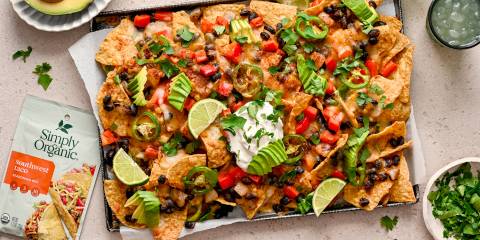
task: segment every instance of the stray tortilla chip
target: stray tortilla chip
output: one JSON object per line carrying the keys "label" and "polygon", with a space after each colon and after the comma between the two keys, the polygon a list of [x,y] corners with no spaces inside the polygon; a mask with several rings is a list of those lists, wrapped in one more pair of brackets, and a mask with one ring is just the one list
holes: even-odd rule
{"label": "stray tortilla chip", "polygon": [[264,203],[266,198],[265,191],[263,188],[260,188],[253,184],[248,186],[249,190],[248,192],[255,194],[258,196],[254,199],[248,200],[244,198],[238,198],[236,199],[236,203],[241,207],[245,214],[248,219],[252,219],[256,214],[257,212]]}
{"label": "stray tortilla chip", "polygon": [[407,142],[401,145],[394,148],[389,143],[390,139],[402,137],[405,139],[406,133],[406,126],[405,122],[401,121],[397,121],[390,126],[385,128],[382,132],[375,134],[369,136],[366,141],[365,147],[369,150],[370,154],[369,158],[367,159],[367,163],[373,162],[378,159],[389,155],[395,152],[397,152],[409,147],[412,143],[412,141]]}
{"label": "stray tortilla chip", "polygon": [[160,214],[160,221],[158,226],[152,229],[153,238],[156,240],[174,240],[178,239],[184,227],[185,222],[187,218],[187,207],[180,211],[175,211],[170,214]]}
{"label": "stray tortilla chip", "polygon": [[185,27],[187,27],[189,31],[195,34],[198,34],[199,38],[193,41],[189,44],[188,49],[192,50],[192,51],[204,49],[205,43],[204,35],[202,31],[200,31],[190,19],[190,15],[184,11],[173,12],[172,27],[173,32],[174,36],[178,32]]}
{"label": "stray tortilla chip", "polygon": [[325,7],[328,6],[333,5],[331,4],[336,4],[340,3],[340,0],[322,0],[324,1],[320,1],[320,3],[315,6],[305,9],[305,12],[310,15],[315,16],[322,12]]}
{"label": "stray tortilla chip", "polygon": [[416,198],[413,189],[413,187],[410,181],[410,176],[408,167],[407,162],[403,154],[401,154],[400,157],[399,170],[399,174],[392,187],[390,191],[390,201],[395,202],[416,202]]}
{"label": "stray tortilla chip", "polygon": [[337,153],[337,151],[343,147],[346,143],[348,139],[348,134],[342,134],[337,142],[337,144],[335,148],[328,153],[327,158],[323,161],[316,167],[312,170],[311,175],[312,180],[316,183],[320,183],[322,181],[326,178],[329,177],[336,168],[336,167],[332,165],[332,156]]}
{"label": "stray tortilla chip", "polygon": [[167,177],[168,185],[175,188],[182,190],[184,189],[183,177],[187,175],[191,168],[198,166],[206,166],[206,154],[197,154],[195,155],[189,155],[183,158],[178,161],[168,169],[167,173]]}
{"label": "stray tortilla chip", "polygon": [[200,138],[205,148],[207,154],[208,160],[208,167],[213,168],[217,168],[223,166],[231,160],[231,155],[227,149],[227,143],[223,140],[221,140],[222,134],[221,130],[218,124],[213,124],[200,134]]}
{"label": "stray tortilla chip", "polygon": [[[113,79],[116,75],[116,71],[110,71],[107,76],[107,80],[103,83],[97,96],[96,102],[98,107],[99,115],[100,120],[104,129],[109,129],[116,133],[117,135],[122,136],[128,136],[131,128],[129,124],[133,121],[133,117],[129,113],[129,107],[132,103],[127,94],[124,90],[121,84],[115,84]],[[111,102],[117,104],[112,110],[108,112],[104,108],[103,100],[106,95],[111,95]]]}
{"label": "stray tortilla chip", "polygon": [[104,191],[108,204],[112,210],[116,217],[122,224],[131,228],[139,229],[147,227],[144,225],[126,221],[125,216],[129,213],[134,211],[130,211],[123,205],[127,202],[126,193],[127,186],[116,180],[104,180]]}
{"label": "stray tortilla chip", "polygon": [[295,117],[301,114],[308,106],[313,96],[306,94],[302,92],[298,92],[293,94],[292,94],[286,99],[282,100],[283,104],[286,106],[286,110],[290,112],[288,116],[287,121],[284,127],[284,132],[286,133],[293,134],[295,133],[295,129],[296,123]]}
{"label": "stray tortilla chip", "polygon": [[397,70],[392,75],[392,79],[398,82],[403,82],[403,86],[402,91],[398,99],[403,103],[410,103],[410,84],[411,74],[413,67],[413,56],[414,46],[412,45],[407,46],[402,52],[395,57],[394,60],[397,61],[398,66]]}
{"label": "stray tortilla chip", "polygon": [[258,15],[263,17],[264,21],[271,26],[276,26],[276,24],[281,22],[283,18],[288,18],[286,19],[292,20],[295,16],[297,12],[297,7],[295,6],[288,5],[270,2],[264,1],[250,1],[250,9],[258,14]]}
{"label": "stray tortilla chip", "polygon": [[[384,196],[388,194],[390,190],[393,185],[393,181],[389,179],[375,184],[371,189],[367,190],[362,186],[354,186],[350,184],[347,184],[344,189],[344,200],[349,203],[359,208],[369,211],[371,211],[376,208]],[[368,199],[369,203],[363,207],[360,204],[360,199],[363,198]]]}
{"label": "stray tortilla chip", "polygon": [[215,23],[216,21],[217,16],[221,16],[224,17],[229,20],[234,19],[240,15],[240,11],[246,6],[243,4],[219,4],[217,5],[209,6],[204,9],[203,12],[203,19],[205,19],[209,21],[210,22]]}
{"label": "stray tortilla chip", "polygon": [[102,42],[98,51],[96,54],[96,60],[103,65],[108,66],[119,66],[130,60],[136,56],[138,52],[137,48],[135,47],[135,43],[134,39],[136,34],[139,34],[134,25],[132,21],[125,17],[117,27],[108,34],[103,42]]}

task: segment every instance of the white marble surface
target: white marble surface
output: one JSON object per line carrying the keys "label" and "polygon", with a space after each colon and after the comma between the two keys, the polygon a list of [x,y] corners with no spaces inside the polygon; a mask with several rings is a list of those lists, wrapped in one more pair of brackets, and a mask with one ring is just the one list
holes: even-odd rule
{"label": "white marble surface", "polygon": [[[447,163],[459,158],[469,156],[480,156],[480,47],[462,51],[456,51],[440,47],[429,38],[425,30],[425,19],[430,1],[403,0],[406,33],[417,46],[414,59],[415,65],[412,81],[412,97],[416,119],[423,145],[428,176]],[[67,51],[68,47],[88,31],[87,25],[68,32],[58,33],[46,33],[31,28],[16,16],[8,0],[2,0],[0,4],[0,13],[4,23],[0,25],[0,156],[2,170],[8,154],[23,99],[26,94],[31,94],[87,109],[89,108],[88,98],[81,80]],[[414,206],[377,210],[371,213],[363,212],[356,212],[326,215],[319,218],[311,217],[249,223],[236,224],[188,236],[183,239],[357,239],[431,239],[423,224],[421,212],[421,203]],[[107,232],[105,226],[102,187],[97,183],[81,239],[118,239],[120,235]],[[35,65],[43,62],[49,62],[53,68],[51,72],[54,80],[46,93],[37,83],[35,76],[31,73]],[[379,220],[384,215],[399,216],[399,224],[394,230],[388,233],[380,227]],[[34,48],[33,53],[26,63],[11,60],[11,54],[17,50],[26,48],[29,44]],[[154,0],[113,0],[110,9],[136,2],[150,2]],[[0,239],[10,239],[10,236],[0,236]]]}

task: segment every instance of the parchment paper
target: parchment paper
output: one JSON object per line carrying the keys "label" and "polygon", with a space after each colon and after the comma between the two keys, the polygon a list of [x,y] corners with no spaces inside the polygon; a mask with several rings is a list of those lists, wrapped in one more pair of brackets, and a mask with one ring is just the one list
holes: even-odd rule
{"label": "parchment paper", "polygon": [[[69,48],[70,55],[71,55],[83,81],[86,89],[90,97],[90,102],[96,118],[99,123],[98,110],[96,103],[96,97],[101,85],[105,79],[105,74],[95,61],[95,54],[101,43],[110,30],[106,29],[90,33],[86,35]],[[411,149],[406,152],[406,159],[409,160],[409,166],[411,174],[411,180],[413,184],[417,184],[424,183],[426,174],[424,158],[421,143],[416,126],[413,110],[407,125],[407,134],[408,138],[413,140],[413,145]],[[197,223],[194,229],[190,230],[184,229],[181,236],[218,227],[224,225],[228,225],[234,223],[247,221],[243,213],[239,208],[236,208],[227,218],[210,220],[202,223]],[[151,239],[152,237],[149,230],[135,230],[121,226],[120,231],[123,239]],[[382,4],[378,11],[385,15],[395,15],[395,10],[393,0],[387,0]],[[102,129],[100,123],[99,128]]]}

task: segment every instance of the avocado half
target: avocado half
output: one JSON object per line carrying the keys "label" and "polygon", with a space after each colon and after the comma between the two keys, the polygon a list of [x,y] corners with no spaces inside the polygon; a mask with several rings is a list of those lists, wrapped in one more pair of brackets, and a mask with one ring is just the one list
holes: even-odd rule
{"label": "avocado half", "polygon": [[50,15],[63,15],[75,13],[81,11],[87,7],[94,0],[63,0],[55,2],[50,2],[43,0],[25,0],[31,7],[43,13]]}

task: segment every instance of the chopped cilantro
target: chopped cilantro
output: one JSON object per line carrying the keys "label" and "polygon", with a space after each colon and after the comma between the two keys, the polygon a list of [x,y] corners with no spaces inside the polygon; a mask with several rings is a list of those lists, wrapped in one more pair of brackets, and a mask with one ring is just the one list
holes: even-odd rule
{"label": "chopped cilantro", "polygon": [[394,106],[393,103],[385,104],[386,98],[386,97],[384,94],[380,99],[380,100],[379,104],[382,109],[389,109],[389,110],[393,109]]}
{"label": "chopped cilantro", "polygon": [[197,149],[200,147],[200,142],[197,140],[195,140],[187,144],[185,148],[185,152],[188,154],[193,154],[196,150]]}
{"label": "chopped cilantro", "polygon": [[382,108],[385,109],[392,110],[394,107],[393,101],[392,103],[387,104]]}
{"label": "chopped cilantro", "polygon": [[302,113],[295,117],[295,120],[298,122],[302,121],[304,118],[304,114],[302,111]]}
{"label": "chopped cilantro", "polygon": [[222,35],[225,31],[225,26],[218,25],[214,27],[214,30],[217,35],[218,36]]}
{"label": "chopped cilantro", "polygon": [[273,75],[274,74],[279,72],[280,71],[280,67],[278,66],[273,66],[268,68],[269,73]]}
{"label": "chopped cilantro", "polygon": [[45,91],[47,90],[49,86],[53,79],[52,78],[48,73],[51,69],[51,65],[45,62],[40,65],[36,65],[35,70],[32,72],[38,76],[38,78],[37,83],[42,86]]}
{"label": "chopped cilantro", "polygon": [[246,36],[238,36],[234,38],[235,41],[241,44],[243,44],[247,42],[248,41],[248,37]]}
{"label": "chopped cilantro", "polygon": [[30,46],[28,46],[26,50],[19,50],[15,52],[12,56],[12,59],[15,60],[21,57],[24,63],[26,60],[30,55],[32,51],[32,47]]}
{"label": "chopped cilantro", "polygon": [[320,143],[320,141],[318,133],[313,133],[315,134],[312,134],[310,138],[310,142],[315,145],[321,144]]}
{"label": "chopped cilantro", "polygon": [[179,69],[172,63],[167,59],[163,59],[158,62],[160,65],[161,69],[165,74],[168,77],[166,78],[170,78],[179,73]]}
{"label": "chopped cilantro", "polygon": [[223,129],[230,132],[231,134],[235,135],[235,129],[242,129],[245,123],[246,123],[246,119],[242,117],[238,116],[234,114],[232,114],[224,118],[222,118],[220,122]]}
{"label": "chopped cilantro", "polygon": [[302,214],[305,214],[313,210],[312,201],[314,193],[315,192],[312,192],[307,195],[307,196],[298,198],[296,211]]}
{"label": "chopped cilantro", "polygon": [[177,64],[179,65],[177,66],[184,68],[188,66],[188,60],[184,59],[180,59]]}
{"label": "chopped cilantro", "polygon": [[385,216],[381,218],[380,222],[381,226],[385,228],[387,231],[391,231],[397,225],[398,221],[398,217],[396,215],[393,219],[388,216]]}
{"label": "chopped cilantro", "polygon": [[194,33],[189,31],[189,30],[188,26],[184,26],[184,27],[180,29],[177,31],[177,35],[180,37],[182,44],[183,47],[188,47],[191,42],[192,41],[194,37]]}
{"label": "chopped cilantro", "polygon": [[279,118],[283,116],[283,109],[286,107],[283,105],[277,105],[274,110],[273,113],[267,116],[267,120],[269,120],[275,123],[278,122]]}
{"label": "chopped cilantro", "polygon": [[165,154],[170,157],[173,156],[177,155],[178,149],[185,140],[180,133],[176,132],[174,135],[167,143],[163,144],[163,149],[162,149]]}
{"label": "chopped cilantro", "polygon": [[356,102],[359,107],[363,107],[367,105],[368,103],[372,103],[373,101],[373,99],[365,93],[361,92],[359,92],[357,98],[356,97]]}
{"label": "chopped cilantro", "polygon": [[315,45],[311,43],[307,43],[303,45],[303,48],[306,53],[309,53],[313,52],[314,48],[315,50]]}
{"label": "chopped cilantro", "polygon": [[280,34],[280,36],[285,43],[285,45],[282,49],[289,55],[291,55],[295,53],[297,49],[297,47],[295,44],[299,38],[299,37],[293,30],[289,29],[284,29]]}
{"label": "chopped cilantro", "polygon": [[372,84],[369,89],[369,91],[370,91],[377,95],[380,95],[384,93],[383,89],[376,84]]}
{"label": "chopped cilantro", "polygon": [[297,49],[298,49],[296,45],[294,44],[287,44],[281,49],[283,50],[289,55],[291,55],[295,53],[296,53]]}
{"label": "chopped cilantro", "polygon": [[253,101],[252,103],[248,105],[247,110],[248,114],[251,118],[256,119],[256,115],[258,111],[258,104],[257,106],[256,101]]}

